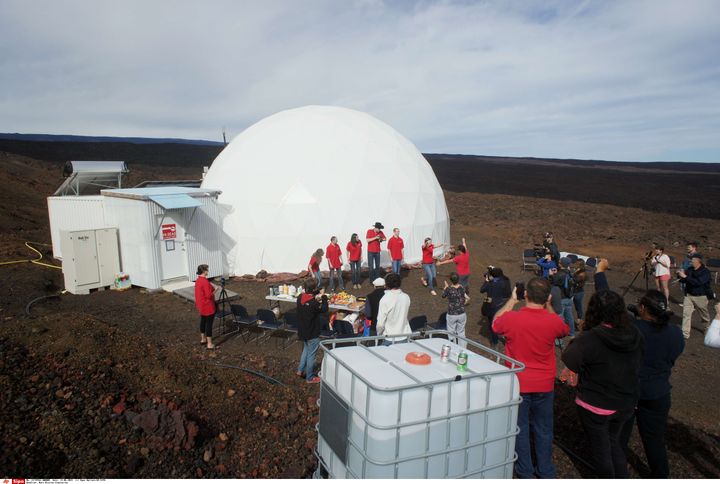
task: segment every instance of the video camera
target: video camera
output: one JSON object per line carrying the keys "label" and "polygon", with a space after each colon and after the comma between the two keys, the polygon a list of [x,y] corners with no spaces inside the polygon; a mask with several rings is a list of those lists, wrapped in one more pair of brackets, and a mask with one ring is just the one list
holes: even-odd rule
{"label": "video camera", "polygon": [[540,259],[544,257],[549,253],[550,253],[549,249],[542,244],[535,243],[532,250],[535,258]]}

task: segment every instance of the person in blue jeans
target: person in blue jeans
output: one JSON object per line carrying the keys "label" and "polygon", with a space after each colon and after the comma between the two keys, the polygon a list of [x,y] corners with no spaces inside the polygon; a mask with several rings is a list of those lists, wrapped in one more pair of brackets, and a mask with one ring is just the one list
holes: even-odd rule
{"label": "person in blue jeans", "polygon": [[574,336],[575,332],[575,321],[573,311],[573,298],[576,285],[569,268],[571,263],[570,259],[563,256],[560,260],[560,265],[561,269],[555,274],[550,276],[551,284],[560,288],[561,300],[561,313],[559,314],[570,329],[569,336]]}
{"label": "person in blue jeans", "polygon": [[[554,383],[556,374],[556,360],[554,341],[567,335],[569,330],[562,320],[550,310],[550,283],[547,279],[536,277],[526,283],[526,305],[516,312],[512,309],[518,304],[517,289],[513,289],[510,298],[497,314],[492,324],[493,331],[506,337],[505,354],[525,364],[525,369],[517,374],[521,401],[518,411],[518,421],[519,433],[516,438],[515,449],[518,457],[515,467],[515,472],[519,478],[556,478],[556,471],[552,460]],[[536,464],[532,464],[531,438],[535,449]]]}
{"label": "person in blue jeans", "polygon": [[382,231],[384,227],[380,222],[376,222],[366,233],[366,237],[368,258],[369,280],[372,281],[381,276],[380,269],[380,264],[381,242],[383,242],[387,239]]}
{"label": "person in blue jeans", "polygon": [[575,308],[577,316],[578,324],[581,324],[584,317],[583,302],[584,304],[584,288],[587,276],[585,268],[585,263],[582,259],[578,259],[572,266],[572,275],[575,282],[575,290],[572,298]]}
{"label": "person in blue jeans", "polygon": [[303,283],[305,292],[298,296],[297,300],[298,322],[298,339],[303,342],[303,349],[296,374],[306,379],[306,383],[319,383],[320,379],[314,372],[315,359],[319,345],[322,322],[320,315],[328,312],[328,299],[322,288],[318,289],[315,279],[306,279]]}

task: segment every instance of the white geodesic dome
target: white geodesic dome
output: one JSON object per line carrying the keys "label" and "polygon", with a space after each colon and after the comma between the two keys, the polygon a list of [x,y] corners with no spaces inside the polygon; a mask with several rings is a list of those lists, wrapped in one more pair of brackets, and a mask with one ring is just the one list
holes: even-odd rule
{"label": "white geodesic dome", "polygon": [[[397,226],[405,243],[405,262],[412,263],[421,261],[421,246],[425,237],[431,236],[436,244],[449,242],[449,218],[442,190],[430,166],[415,146],[391,127],[367,114],[344,108],[325,106],[309,106],[280,112],[261,120],[237,136],[214,161],[203,181],[202,187],[222,190],[218,200],[223,214],[224,248],[229,275],[255,274],[263,269],[269,273],[304,271],[312,254],[318,248],[326,249],[331,236],[337,235],[347,267],[345,246],[354,232],[363,241],[363,266],[367,265],[365,233],[377,220],[383,224],[387,238]],[[389,255],[383,242],[381,257],[381,265],[389,265]],[[324,260],[322,270],[328,270]]]}

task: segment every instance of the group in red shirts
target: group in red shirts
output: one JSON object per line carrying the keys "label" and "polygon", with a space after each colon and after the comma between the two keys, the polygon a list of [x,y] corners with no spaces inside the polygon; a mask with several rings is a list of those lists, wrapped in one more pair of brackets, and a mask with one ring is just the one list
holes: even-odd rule
{"label": "group in red shirts", "polygon": [[[393,228],[392,236],[388,239],[383,232],[384,227],[382,223],[376,222],[367,230],[365,238],[367,245],[367,263],[369,271],[369,280],[373,281],[381,276],[380,264],[381,246],[382,242],[387,242],[387,249],[390,256],[392,272],[399,275],[404,257],[405,244],[400,234],[399,228]],[[446,244],[433,245],[431,238],[426,238],[422,247],[422,263],[426,276],[421,278],[422,283],[429,288],[432,295],[438,295],[435,291],[437,274],[436,264],[444,264],[454,261],[460,280],[460,285],[464,288],[465,296],[469,300],[469,279],[470,275],[469,260],[469,253],[464,237],[461,244],[450,251],[455,257],[438,262],[435,253],[436,249],[443,248]],[[308,264],[307,269],[321,287],[323,283],[320,269],[323,256],[327,258],[329,275],[328,290],[333,291],[337,286],[341,291],[345,289],[342,273],[343,262],[343,253],[336,236],[332,236],[329,244],[325,250],[318,248],[312,255]],[[350,267],[353,290],[361,288],[361,279],[360,275],[363,243],[357,233],[353,233],[350,240],[345,247],[347,259]]]}

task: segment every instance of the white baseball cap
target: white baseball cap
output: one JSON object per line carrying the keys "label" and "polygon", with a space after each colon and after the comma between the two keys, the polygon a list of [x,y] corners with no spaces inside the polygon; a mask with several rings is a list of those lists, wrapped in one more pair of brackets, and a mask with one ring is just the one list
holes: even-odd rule
{"label": "white baseball cap", "polygon": [[385,281],[383,278],[379,277],[372,282],[373,286],[377,287],[381,287],[385,286]]}

